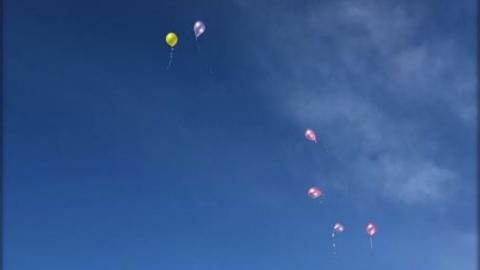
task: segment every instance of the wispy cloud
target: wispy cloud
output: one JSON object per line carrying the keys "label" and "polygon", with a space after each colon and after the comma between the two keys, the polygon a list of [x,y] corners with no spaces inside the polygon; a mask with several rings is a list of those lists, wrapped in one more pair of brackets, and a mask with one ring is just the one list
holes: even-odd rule
{"label": "wispy cloud", "polygon": [[[432,140],[430,134],[443,128],[437,122],[438,118],[448,118],[465,133],[473,133],[475,115],[474,60],[471,54],[463,51],[453,38],[446,36],[426,36],[424,32],[425,11],[381,1],[343,1],[322,5],[302,11],[292,11],[285,7],[261,7],[243,2],[243,8],[261,17],[269,30],[265,37],[269,42],[269,51],[259,47],[255,55],[266,78],[263,87],[279,105],[279,110],[301,127],[314,126],[321,131],[322,140],[333,149],[341,162],[352,169],[352,173],[368,188],[387,198],[409,204],[426,203],[444,200],[447,188],[459,180],[459,172],[445,164],[438,156],[446,141]],[[266,16],[275,8],[276,18]]]}

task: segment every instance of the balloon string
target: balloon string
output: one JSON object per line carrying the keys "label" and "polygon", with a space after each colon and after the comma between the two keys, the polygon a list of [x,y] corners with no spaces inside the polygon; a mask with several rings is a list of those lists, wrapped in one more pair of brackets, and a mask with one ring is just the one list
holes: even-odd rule
{"label": "balloon string", "polygon": [[[200,56],[201,57],[203,56],[199,54],[202,52],[201,51],[200,46],[198,41],[198,37],[196,35],[195,40],[197,41],[195,41],[197,52]],[[210,65],[209,60],[206,60],[204,65],[208,70],[210,74],[213,74],[213,72]]]}
{"label": "balloon string", "polygon": [[372,253],[373,251],[373,239],[374,238],[370,237],[370,246]]}
{"label": "balloon string", "polygon": [[200,48],[198,42],[198,37],[195,37],[195,41],[196,47],[198,54],[200,52]]}
{"label": "balloon string", "polygon": [[335,257],[336,255],[336,250],[335,237],[335,233],[332,233],[332,241],[333,253]]}
{"label": "balloon string", "polygon": [[170,53],[170,57],[169,62],[167,68],[167,70],[169,70],[172,64],[173,59],[173,55],[174,49],[172,46]]}

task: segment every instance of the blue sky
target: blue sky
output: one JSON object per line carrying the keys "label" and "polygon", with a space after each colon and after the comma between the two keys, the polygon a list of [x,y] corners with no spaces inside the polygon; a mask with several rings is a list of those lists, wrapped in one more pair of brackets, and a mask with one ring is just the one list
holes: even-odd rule
{"label": "blue sky", "polygon": [[[114,1],[6,0],[5,5],[5,238],[5,269],[103,269],[234,269],[354,269],[470,270],[476,268],[475,173],[475,1],[350,1],[246,1]],[[169,53],[163,37],[170,30],[179,34],[172,70],[166,71]],[[332,255],[330,229],[339,220],[347,229],[337,240],[337,258]],[[371,220],[379,225],[372,254],[364,227]],[[320,200],[310,200],[305,193],[312,184],[324,188],[325,196]],[[208,27],[196,46],[192,26],[200,18]],[[319,143],[315,145],[303,140],[303,130],[308,127],[316,129]]]}

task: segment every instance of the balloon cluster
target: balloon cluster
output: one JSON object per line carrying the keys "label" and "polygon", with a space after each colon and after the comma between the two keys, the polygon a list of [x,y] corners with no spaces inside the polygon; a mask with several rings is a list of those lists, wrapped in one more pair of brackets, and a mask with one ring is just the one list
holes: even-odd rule
{"label": "balloon cluster", "polygon": [[[179,40],[177,34],[173,32],[170,32],[166,35],[165,40],[167,44],[171,49],[169,62],[167,68],[168,69],[170,68],[173,60],[173,56],[174,48],[177,44]],[[206,29],[205,23],[201,21],[196,21],[193,26],[193,32],[196,40],[205,33]],[[335,235],[345,232],[345,226],[341,223],[338,222],[333,225],[332,240],[332,244],[335,255],[336,253]],[[373,223],[368,223],[365,229],[367,233],[370,238],[370,246],[373,251],[373,237],[377,231],[377,226]],[[312,199],[316,199],[320,198],[323,194],[322,188],[317,187],[310,187],[307,192],[307,195]],[[317,134],[313,129],[309,128],[305,130],[304,135],[305,139],[312,142],[316,144],[317,142]]]}
{"label": "balloon cluster", "polygon": [[[173,56],[174,48],[178,42],[178,36],[175,32],[170,32],[166,34],[165,40],[168,46],[171,48],[170,55],[169,64],[168,62],[167,70],[170,68],[173,60]],[[196,40],[206,31],[206,25],[201,21],[196,21],[193,26],[194,35]]]}
{"label": "balloon cluster", "polygon": [[[338,222],[333,225],[332,240],[332,246],[336,256],[336,250],[335,235],[345,232],[345,226],[341,223]],[[373,251],[373,237],[377,232],[377,226],[371,222],[366,225],[365,229],[370,239],[370,247]],[[318,187],[313,186],[308,189],[307,194],[311,199],[317,199],[323,195],[323,191]],[[307,128],[304,133],[305,139],[312,142],[317,143],[317,135],[315,131],[311,128]]]}

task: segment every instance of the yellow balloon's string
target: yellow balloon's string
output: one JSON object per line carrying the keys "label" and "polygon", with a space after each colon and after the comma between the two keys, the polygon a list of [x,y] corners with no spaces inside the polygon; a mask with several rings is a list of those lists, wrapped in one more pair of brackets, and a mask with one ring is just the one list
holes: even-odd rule
{"label": "yellow balloon's string", "polygon": [[167,68],[167,70],[169,70],[172,64],[173,58],[173,54],[174,50],[173,46],[171,49],[169,62]]}

